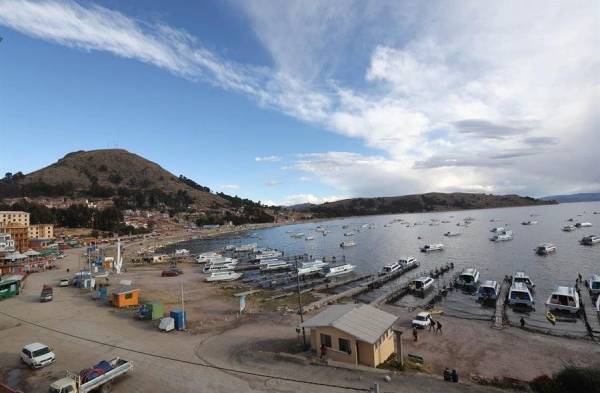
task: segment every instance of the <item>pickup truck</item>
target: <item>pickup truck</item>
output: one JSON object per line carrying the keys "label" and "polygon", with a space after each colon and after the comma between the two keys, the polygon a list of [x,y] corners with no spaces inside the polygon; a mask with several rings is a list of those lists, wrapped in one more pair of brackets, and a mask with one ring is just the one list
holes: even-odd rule
{"label": "pickup truck", "polygon": [[82,370],[79,374],[73,374],[67,371],[66,377],[59,379],[51,384],[48,391],[50,393],[86,393],[97,390],[101,393],[107,393],[111,391],[112,387],[112,383],[114,379],[132,370],[133,366],[132,362],[120,358],[116,358],[109,361],[103,361],[87,369]]}
{"label": "pickup truck", "polygon": [[40,297],[40,301],[43,302],[51,301],[53,298],[53,291],[52,287],[48,285],[44,285],[42,289]]}

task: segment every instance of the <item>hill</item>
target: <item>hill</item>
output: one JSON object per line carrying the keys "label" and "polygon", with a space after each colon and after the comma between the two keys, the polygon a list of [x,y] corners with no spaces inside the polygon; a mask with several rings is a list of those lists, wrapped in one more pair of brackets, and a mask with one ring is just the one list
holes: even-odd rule
{"label": "hill", "polygon": [[355,198],[326,203],[318,205],[302,206],[299,210],[312,213],[319,218],[367,215],[424,212],[506,207],[541,205],[558,203],[554,201],[544,201],[537,199],[515,195],[496,195],[465,193],[429,193],[422,194],[392,197],[366,198]]}
{"label": "hill", "polygon": [[185,176],[176,176],[155,163],[123,149],[103,149],[69,153],[55,163],[26,175],[19,172],[15,174],[7,174],[0,182],[0,199],[27,197],[34,200],[42,198],[48,198],[73,200],[89,199],[102,201],[104,205],[113,205],[119,209],[144,209],[166,211],[172,214],[180,212],[202,213],[206,223],[220,223],[228,220],[238,222],[259,222],[272,221],[273,217],[267,214],[261,205],[252,201],[220,193],[212,193],[209,188],[200,185]]}
{"label": "hill", "polygon": [[546,196],[539,199],[546,200],[555,200],[561,203],[589,202],[600,201],[600,193],[576,193],[578,194]]}

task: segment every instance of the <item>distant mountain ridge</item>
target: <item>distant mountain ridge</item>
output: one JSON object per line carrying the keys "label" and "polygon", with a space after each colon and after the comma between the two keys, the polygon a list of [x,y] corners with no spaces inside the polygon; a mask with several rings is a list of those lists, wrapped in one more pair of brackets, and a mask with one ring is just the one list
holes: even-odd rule
{"label": "distant mountain ridge", "polygon": [[545,200],[555,200],[561,203],[589,202],[600,201],[600,192],[596,193],[578,193],[574,194],[558,195],[541,197],[540,199]]}
{"label": "distant mountain ridge", "polygon": [[558,202],[551,200],[543,200],[515,195],[497,195],[466,193],[428,193],[404,196],[369,198],[354,198],[314,205],[309,204],[297,205],[295,209],[304,212],[311,212],[318,218],[387,214],[457,210],[525,206],[554,204]]}

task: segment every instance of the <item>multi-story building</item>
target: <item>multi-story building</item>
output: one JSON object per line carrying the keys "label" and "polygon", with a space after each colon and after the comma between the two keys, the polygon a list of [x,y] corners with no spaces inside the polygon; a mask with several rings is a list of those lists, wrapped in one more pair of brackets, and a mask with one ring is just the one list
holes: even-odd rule
{"label": "multi-story building", "polygon": [[28,226],[20,224],[12,223],[0,223],[0,232],[9,234],[14,242],[16,250],[20,252],[25,252],[28,248],[29,244],[28,231]]}
{"label": "multi-story building", "polygon": [[53,224],[33,224],[28,227],[28,236],[30,240],[36,240],[43,239],[45,240],[54,238],[54,228]]}
{"label": "multi-story building", "polygon": [[30,213],[22,211],[0,211],[0,225],[3,224],[22,225],[28,227],[30,224]]}
{"label": "multi-story building", "polygon": [[11,253],[15,251],[15,243],[13,239],[12,241],[11,235],[7,233],[0,233],[0,254],[9,253]]}

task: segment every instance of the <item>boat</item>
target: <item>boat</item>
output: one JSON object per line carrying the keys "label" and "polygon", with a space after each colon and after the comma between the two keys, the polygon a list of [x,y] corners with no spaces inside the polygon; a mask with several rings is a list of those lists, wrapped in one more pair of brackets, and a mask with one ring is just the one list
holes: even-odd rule
{"label": "boat", "polygon": [[242,275],[242,273],[239,273],[231,271],[221,271],[219,272],[214,272],[210,274],[211,275],[206,278],[207,283],[208,282],[231,281],[239,279]]}
{"label": "boat", "polygon": [[329,264],[321,260],[316,260],[310,261],[300,263],[297,268],[297,272],[298,276],[308,275],[321,272],[325,267],[329,265]]}
{"label": "boat", "polygon": [[231,251],[235,250],[236,246],[231,244],[227,245],[224,248],[225,251]]}
{"label": "boat", "polygon": [[545,243],[538,245],[534,251],[539,255],[547,255],[556,251],[556,249],[557,249],[555,245],[551,243]]}
{"label": "boat", "polygon": [[310,241],[314,240],[314,237],[312,236],[307,236],[306,238],[305,236],[305,241]]}
{"label": "boat", "polygon": [[554,325],[556,322],[556,317],[551,311],[547,310],[545,314],[548,321],[552,323]]}
{"label": "boat", "polygon": [[428,252],[437,251],[441,251],[444,249],[444,245],[440,243],[439,244],[435,244],[425,245],[422,247],[420,249],[421,252]]}
{"label": "boat", "polygon": [[486,280],[479,287],[477,291],[477,297],[478,301],[494,300],[494,301],[498,299],[499,293],[499,286],[497,282],[498,281]]}
{"label": "boat", "polygon": [[589,222],[579,222],[574,225],[578,228],[588,227],[592,227],[592,224]]}
{"label": "boat", "polygon": [[528,288],[529,290],[533,292],[535,288],[535,284],[533,282],[530,277],[523,272],[516,272],[512,279],[512,283],[521,283],[525,284]]}
{"label": "boat", "polygon": [[344,236],[351,237],[349,236],[354,236],[354,232],[346,232],[345,231]]}
{"label": "boat", "polygon": [[210,264],[206,265],[203,269],[203,273],[207,273],[209,274],[215,272],[229,271],[233,271],[235,269],[236,265],[235,263],[228,263],[226,264]]}
{"label": "boat", "polygon": [[304,237],[304,233],[298,232],[300,233],[295,233],[290,236],[293,238],[302,238]]}
{"label": "boat", "polygon": [[268,260],[263,260],[260,262],[259,269],[262,271],[268,271],[277,270],[288,269],[291,265],[286,261],[278,259],[266,259]]}
{"label": "boat", "polygon": [[456,285],[464,287],[464,288],[473,289],[478,285],[480,274],[477,269],[473,268],[465,268],[456,279]]}
{"label": "boat", "polygon": [[600,236],[592,235],[591,235],[583,237],[580,241],[580,244],[585,245],[590,245],[599,244],[600,242]]}
{"label": "boat", "polygon": [[415,264],[417,263],[417,261],[415,257],[403,257],[398,260],[398,264],[399,262],[403,267]]}
{"label": "boat", "polygon": [[561,286],[557,286],[555,290],[551,294],[546,302],[546,306],[552,311],[566,311],[572,313],[577,313],[580,307],[579,296],[573,287]]}
{"label": "boat", "polygon": [[490,228],[490,232],[495,233],[501,233],[505,231],[505,228],[503,227],[495,227],[491,229]]}
{"label": "boat", "polygon": [[461,234],[462,233],[447,231],[449,232],[444,233],[444,236],[451,237],[460,236]]}
{"label": "boat", "polygon": [[352,241],[343,241],[339,246],[343,248],[356,246],[356,242]]}
{"label": "boat", "polygon": [[382,273],[386,274],[390,274],[402,268],[403,266],[399,261],[397,262],[392,263],[385,265],[382,269]]}
{"label": "boat", "polygon": [[533,220],[533,222],[531,219],[530,221],[526,221],[522,222],[522,225],[534,225],[538,224],[538,221]]}
{"label": "boat", "polygon": [[220,258],[221,256],[222,255],[215,252],[206,252],[198,255],[197,255],[195,259],[197,263],[210,263],[211,259]]}
{"label": "boat", "polygon": [[327,266],[323,268],[323,273],[325,277],[331,277],[348,274],[354,271],[355,267],[354,265],[348,264],[341,264],[343,265],[331,266]]}
{"label": "boat", "polygon": [[489,240],[497,242],[502,241],[508,241],[513,239],[513,232],[509,230],[505,230],[501,232],[496,232]]}
{"label": "boat", "polygon": [[511,306],[520,306],[533,307],[535,303],[532,295],[528,287],[524,283],[520,282],[514,282],[511,286],[509,291],[508,300],[508,304]]}
{"label": "boat", "polygon": [[567,225],[562,228],[563,231],[567,232],[571,232],[576,230],[576,227],[573,225]]}
{"label": "boat", "polygon": [[186,256],[190,254],[190,252],[189,250],[184,248],[185,249],[176,249],[175,251],[175,255],[178,256]]}
{"label": "boat", "polygon": [[589,291],[594,295],[596,295],[600,294],[600,275],[595,274],[590,277],[588,284]]}
{"label": "boat", "polygon": [[282,256],[283,256],[283,252],[278,250],[272,249],[260,249],[254,256],[254,260],[259,261],[266,259],[271,259],[278,258]]}
{"label": "boat", "polygon": [[436,281],[432,278],[428,276],[424,276],[415,279],[409,283],[409,290],[419,293],[423,294],[424,293],[430,289],[432,289],[435,282]]}
{"label": "boat", "polygon": [[257,244],[255,243],[251,243],[253,244],[249,244],[241,245],[239,246],[234,249],[235,252],[241,252],[239,253],[246,252],[256,252],[257,248]]}

